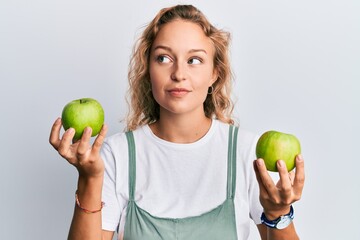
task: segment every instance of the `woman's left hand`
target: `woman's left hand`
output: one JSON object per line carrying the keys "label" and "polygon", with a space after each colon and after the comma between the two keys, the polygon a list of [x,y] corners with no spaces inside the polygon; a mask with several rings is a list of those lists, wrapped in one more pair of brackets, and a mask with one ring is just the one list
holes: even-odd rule
{"label": "woman's left hand", "polygon": [[290,205],[301,198],[302,192],[304,185],[305,178],[304,167],[304,162],[301,155],[296,156],[296,170],[294,171],[288,172],[286,167],[284,161],[281,160],[277,161],[277,166],[279,173],[280,179],[276,185],[273,180],[269,174],[264,163],[263,159],[258,159],[254,161],[254,167],[260,191],[260,202],[263,206],[265,215],[269,219],[275,219],[290,212]]}

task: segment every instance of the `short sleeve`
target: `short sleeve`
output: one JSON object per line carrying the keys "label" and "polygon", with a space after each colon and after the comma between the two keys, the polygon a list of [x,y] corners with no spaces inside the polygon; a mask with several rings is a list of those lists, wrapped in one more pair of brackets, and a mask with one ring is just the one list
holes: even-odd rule
{"label": "short sleeve", "polygon": [[114,155],[112,154],[110,146],[105,141],[101,150],[101,157],[104,161],[105,167],[104,179],[102,193],[102,201],[106,203],[102,211],[102,229],[110,231],[115,231],[119,225],[120,217],[120,208],[116,193],[116,167]]}
{"label": "short sleeve", "polygon": [[255,152],[258,136],[254,138],[249,155],[249,157],[251,164],[249,164],[248,169],[249,177],[249,185],[248,192],[250,208],[250,216],[252,220],[253,220],[255,224],[261,224],[261,220],[260,218],[263,211],[263,207],[260,203],[259,196],[259,186],[256,177],[255,170],[254,170],[252,162],[256,159],[256,155]]}

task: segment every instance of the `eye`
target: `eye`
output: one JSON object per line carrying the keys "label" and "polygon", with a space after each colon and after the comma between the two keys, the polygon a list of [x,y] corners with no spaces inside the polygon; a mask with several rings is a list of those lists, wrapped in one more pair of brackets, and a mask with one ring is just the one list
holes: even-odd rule
{"label": "eye", "polygon": [[190,58],[192,59],[188,60],[188,64],[197,65],[202,63],[202,61],[200,59],[196,58]]}
{"label": "eye", "polygon": [[162,55],[160,55],[156,57],[156,61],[160,63],[170,63],[171,61],[171,60],[168,56]]}

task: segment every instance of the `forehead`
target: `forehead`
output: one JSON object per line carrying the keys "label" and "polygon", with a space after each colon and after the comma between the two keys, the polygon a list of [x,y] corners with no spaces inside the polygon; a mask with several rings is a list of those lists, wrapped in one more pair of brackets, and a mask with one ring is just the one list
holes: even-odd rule
{"label": "forehead", "polygon": [[201,27],[197,24],[188,21],[180,20],[176,20],[169,23],[164,24],[160,29],[155,39],[153,44],[152,49],[159,45],[165,45],[173,50],[182,51],[187,51],[190,49],[203,49],[207,52],[213,54],[214,50],[213,44],[210,38],[206,36],[204,32]]}

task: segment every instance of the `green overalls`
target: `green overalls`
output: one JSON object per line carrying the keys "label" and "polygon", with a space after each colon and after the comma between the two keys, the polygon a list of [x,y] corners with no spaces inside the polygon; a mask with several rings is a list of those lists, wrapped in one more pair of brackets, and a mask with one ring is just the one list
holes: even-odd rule
{"label": "green overalls", "polygon": [[136,176],[135,144],[132,131],[126,133],[128,142],[129,154],[129,202],[127,207],[127,211],[124,234],[124,240],[236,240],[237,238],[235,215],[234,203],[236,176],[236,152],[238,128],[230,124],[229,131],[228,158],[227,185],[227,198],[223,203],[214,209],[198,216],[182,218],[162,218],[154,216],[139,207],[134,200]]}

